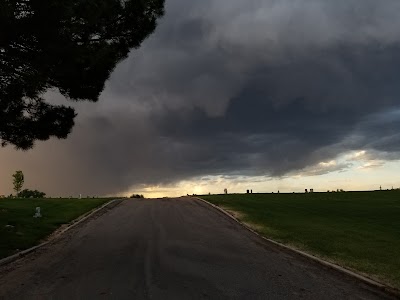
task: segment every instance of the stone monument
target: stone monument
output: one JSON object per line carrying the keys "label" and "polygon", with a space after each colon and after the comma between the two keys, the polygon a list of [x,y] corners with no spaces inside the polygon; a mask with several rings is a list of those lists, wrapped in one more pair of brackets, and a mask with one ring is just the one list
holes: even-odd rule
{"label": "stone monument", "polygon": [[35,211],[36,209],[36,211],[35,215],[32,217],[37,218],[41,218],[42,217],[41,212],[41,208],[40,207],[36,207]]}

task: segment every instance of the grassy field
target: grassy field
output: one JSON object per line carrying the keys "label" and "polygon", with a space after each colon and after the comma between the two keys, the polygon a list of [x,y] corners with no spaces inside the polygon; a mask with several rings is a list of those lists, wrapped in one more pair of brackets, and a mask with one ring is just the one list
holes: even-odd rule
{"label": "grassy field", "polygon": [[400,289],[400,191],[394,191],[358,192],[328,193],[291,194],[240,194],[200,196],[204,199],[226,209],[238,212],[237,216],[244,222],[250,225],[264,236],[316,255],[330,261],[368,275]]}
{"label": "grassy field", "polygon": [[[63,224],[67,223],[94,208],[110,200],[111,199],[92,199],[0,199],[0,259],[21,250],[26,249],[35,245]],[[37,206],[41,207],[42,218],[33,218],[34,213]],[[13,225],[11,227],[6,225]]]}

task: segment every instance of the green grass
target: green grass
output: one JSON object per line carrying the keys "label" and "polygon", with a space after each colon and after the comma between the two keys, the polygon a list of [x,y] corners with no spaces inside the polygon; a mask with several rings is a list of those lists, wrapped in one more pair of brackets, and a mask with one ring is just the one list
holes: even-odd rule
{"label": "green grass", "polygon": [[[35,245],[62,225],[67,223],[94,208],[110,200],[111,199],[92,199],[0,199],[0,259],[15,253],[19,250],[26,249]],[[42,218],[33,218],[37,206],[41,207]],[[6,225],[11,225],[15,227],[7,228]]]}
{"label": "green grass", "polygon": [[293,194],[242,194],[201,196],[202,198],[215,204],[241,213],[241,220],[253,225],[258,232],[271,239],[290,245],[346,267],[353,269],[396,287],[400,289],[400,191],[359,192]]}

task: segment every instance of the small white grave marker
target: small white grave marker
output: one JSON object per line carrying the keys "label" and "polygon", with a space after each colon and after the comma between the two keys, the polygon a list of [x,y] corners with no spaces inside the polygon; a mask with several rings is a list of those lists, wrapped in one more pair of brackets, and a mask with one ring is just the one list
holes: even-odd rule
{"label": "small white grave marker", "polygon": [[32,217],[37,218],[38,218],[42,217],[41,212],[41,208],[40,207],[36,207],[36,212],[34,216]]}

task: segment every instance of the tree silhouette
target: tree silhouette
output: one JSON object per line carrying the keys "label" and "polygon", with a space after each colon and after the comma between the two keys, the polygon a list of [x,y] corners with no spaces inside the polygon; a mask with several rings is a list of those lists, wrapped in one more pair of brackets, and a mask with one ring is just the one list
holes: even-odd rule
{"label": "tree silhouette", "polygon": [[43,192],[41,192],[37,190],[33,190],[25,189],[21,191],[20,191],[17,196],[20,198],[33,198],[38,199],[43,198],[47,195]]}
{"label": "tree silhouette", "polygon": [[22,171],[17,171],[11,176],[13,177],[13,181],[14,189],[17,194],[19,193],[24,183],[24,176]]}
{"label": "tree silhouette", "polygon": [[43,93],[50,89],[57,89],[68,99],[78,101],[97,101],[107,79],[118,62],[127,56],[131,49],[139,47],[143,40],[155,30],[157,19],[164,14],[164,0],[2,0],[0,5],[0,142],[2,146],[11,144],[20,149],[30,149],[36,140],[46,140],[53,136],[65,139],[74,125],[75,111],[70,107],[46,103],[43,98]]}

